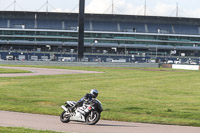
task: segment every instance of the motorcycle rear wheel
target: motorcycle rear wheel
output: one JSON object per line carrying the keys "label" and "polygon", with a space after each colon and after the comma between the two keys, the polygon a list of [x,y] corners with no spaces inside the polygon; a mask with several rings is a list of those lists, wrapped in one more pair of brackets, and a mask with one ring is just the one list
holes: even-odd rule
{"label": "motorcycle rear wheel", "polygon": [[70,115],[66,115],[67,112],[65,111],[63,111],[60,116],[60,118],[61,122],[66,123],[68,123],[70,120]]}
{"label": "motorcycle rear wheel", "polygon": [[100,113],[97,111],[93,111],[93,116],[91,116],[91,112],[86,118],[86,124],[90,125],[94,125],[99,121],[100,117]]}

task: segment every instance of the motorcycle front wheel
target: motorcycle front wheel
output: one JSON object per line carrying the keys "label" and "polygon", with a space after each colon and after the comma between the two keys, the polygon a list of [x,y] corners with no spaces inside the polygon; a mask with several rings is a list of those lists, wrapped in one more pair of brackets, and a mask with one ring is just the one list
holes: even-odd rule
{"label": "motorcycle front wheel", "polygon": [[64,111],[63,111],[60,116],[60,118],[61,122],[66,123],[68,123],[70,120],[70,114],[68,112]]}
{"label": "motorcycle front wheel", "polygon": [[91,112],[86,118],[86,124],[90,125],[94,125],[99,121],[100,117],[100,113],[97,111],[93,111],[92,115],[93,114],[91,117]]}

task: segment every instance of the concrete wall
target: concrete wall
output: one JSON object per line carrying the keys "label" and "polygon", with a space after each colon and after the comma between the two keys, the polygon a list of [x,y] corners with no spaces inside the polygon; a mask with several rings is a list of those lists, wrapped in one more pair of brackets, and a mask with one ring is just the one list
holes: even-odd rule
{"label": "concrete wall", "polygon": [[200,70],[200,65],[191,65],[177,64],[162,64],[162,66],[161,64],[162,68],[167,68],[178,69],[191,70]]}
{"label": "concrete wall", "polygon": [[102,62],[60,62],[46,61],[48,62],[42,61],[0,61],[0,66],[1,64],[16,65],[34,65],[51,66],[86,66],[103,67],[144,67],[159,68],[159,64],[157,63],[118,63]]}

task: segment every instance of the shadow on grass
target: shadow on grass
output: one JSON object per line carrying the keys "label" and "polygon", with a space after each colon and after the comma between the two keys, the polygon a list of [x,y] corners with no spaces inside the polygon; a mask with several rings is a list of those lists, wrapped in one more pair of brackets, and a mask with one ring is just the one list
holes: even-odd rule
{"label": "shadow on grass", "polygon": [[106,111],[110,111],[110,109],[103,109],[104,113]]}
{"label": "shadow on grass", "polygon": [[126,108],[123,109],[127,110],[144,110],[146,108],[134,107],[130,107]]}

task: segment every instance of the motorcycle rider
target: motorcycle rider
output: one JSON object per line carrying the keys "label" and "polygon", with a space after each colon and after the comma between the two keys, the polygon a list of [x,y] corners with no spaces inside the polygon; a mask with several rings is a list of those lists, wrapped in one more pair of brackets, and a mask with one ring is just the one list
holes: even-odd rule
{"label": "motorcycle rider", "polygon": [[88,93],[76,103],[73,107],[69,108],[69,110],[71,113],[76,109],[74,108],[81,107],[83,105],[84,101],[88,102],[92,100],[92,99],[97,97],[98,95],[98,91],[95,89],[93,89],[89,92],[91,93]]}

